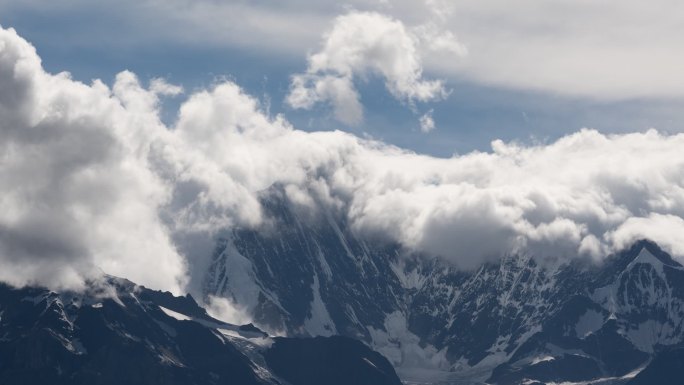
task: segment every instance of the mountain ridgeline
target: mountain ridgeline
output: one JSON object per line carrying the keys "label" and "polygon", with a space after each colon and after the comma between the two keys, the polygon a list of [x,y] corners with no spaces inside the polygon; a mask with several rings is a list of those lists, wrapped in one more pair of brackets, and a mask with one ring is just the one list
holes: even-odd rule
{"label": "mountain ridgeline", "polygon": [[471,271],[461,271],[441,259],[406,256],[398,245],[369,242],[353,232],[345,221],[322,211],[317,219],[302,219],[279,190],[273,188],[261,203],[272,222],[272,230],[236,229],[220,238],[204,286],[204,294],[229,298],[247,309],[256,324],[267,330],[280,330],[292,336],[345,336],[361,340],[388,358],[406,383],[482,384],[520,384],[568,382],[605,384],[648,383],[648,378],[659,378],[659,384],[674,383],[684,372],[681,363],[684,344],[684,268],[652,242],[640,241],[628,249],[608,257],[600,265],[577,259],[545,264],[527,256],[513,255]]}
{"label": "mountain ridgeline", "polygon": [[389,362],[382,356],[358,341],[344,337],[290,338],[271,337],[251,325],[231,325],[211,317],[190,296],[182,297],[147,289],[122,279],[108,277],[102,282],[91,282],[83,293],[55,292],[40,288],[14,288],[0,284],[0,384],[44,385],[99,385],[115,384],[142,385],[212,385],[216,384],[253,385],[315,385],[326,384],[401,385],[400,381]]}

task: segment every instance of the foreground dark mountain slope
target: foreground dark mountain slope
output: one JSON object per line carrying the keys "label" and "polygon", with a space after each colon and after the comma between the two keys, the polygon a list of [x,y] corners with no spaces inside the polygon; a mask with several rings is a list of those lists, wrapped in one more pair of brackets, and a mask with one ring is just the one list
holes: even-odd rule
{"label": "foreground dark mountain slope", "polygon": [[272,189],[262,202],[273,222],[272,231],[234,230],[220,240],[205,285],[205,293],[233,299],[251,311],[257,323],[268,329],[285,330],[292,335],[343,335],[363,340],[391,360],[405,380],[434,383],[472,383],[583,382],[624,383],[630,380],[661,353],[684,342],[684,268],[651,242],[642,241],[598,264],[589,261],[537,259],[526,256],[509,256],[473,271],[461,271],[440,260],[407,255],[398,246],[369,242],[352,231],[344,220],[324,212],[316,218],[304,217],[290,206],[279,189]]}
{"label": "foreground dark mountain slope", "polygon": [[684,345],[677,348],[666,349],[658,354],[649,364],[646,368],[636,375],[627,385],[649,385],[653,384],[664,385],[678,385],[683,383],[684,379],[682,375],[684,370]]}
{"label": "foreground dark mountain slope", "polygon": [[19,384],[171,384],[302,385],[335,384],[400,385],[399,381],[388,361],[358,341],[342,337],[307,339],[272,338],[252,326],[235,326],[213,319],[190,297],[175,297],[170,294],[149,290],[125,280],[109,278],[104,282],[91,284],[87,293],[56,293],[40,288],[15,289],[0,284],[0,385]]}

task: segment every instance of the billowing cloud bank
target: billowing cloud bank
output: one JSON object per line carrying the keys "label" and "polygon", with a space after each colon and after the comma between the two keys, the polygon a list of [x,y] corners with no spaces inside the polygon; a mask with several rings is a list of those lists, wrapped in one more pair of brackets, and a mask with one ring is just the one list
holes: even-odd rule
{"label": "billowing cloud bank", "polygon": [[398,241],[407,248],[449,258],[464,269],[513,251],[566,256],[587,255],[599,257],[640,237],[652,238],[680,257],[684,255],[684,135],[665,136],[653,131],[611,137],[586,129],[549,144],[526,146],[494,142],[492,153],[474,153],[445,159],[423,156],[341,132],[302,132],[280,117],[266,117],[255,100],[230,81],[191,95],[182,105],[174,127],[167,127],[159,120],[159,96],[181,90],[156,79],[146,88],[129,71],[119,74],[112,88],[98,81],[88,86],[71,80],[67,74],[46,74],[33,47],[9,28],[0,31],[0,280],[18,285],[32,283],[76,288],[100,269],[157,288],[182,291],[189,279],[188,268],[202,254],[186,242],[234,225],[257,226],[264,221],[257,194],[277,182],[298,205],[319,204],[348,217],[356,230]]}

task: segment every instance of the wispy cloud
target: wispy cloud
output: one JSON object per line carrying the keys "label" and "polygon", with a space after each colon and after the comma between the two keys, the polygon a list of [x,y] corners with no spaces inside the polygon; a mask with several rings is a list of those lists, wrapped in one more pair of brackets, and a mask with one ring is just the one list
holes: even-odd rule
{"label": "wispy cloud", "polygon": [[419,122],[420,126],[420,130],[425,133],[426,133],[430,132],[435,129],[435,124],[434,120],[432,116],[433,112],[433,110],[431,110],[426,113],[420,117]]}

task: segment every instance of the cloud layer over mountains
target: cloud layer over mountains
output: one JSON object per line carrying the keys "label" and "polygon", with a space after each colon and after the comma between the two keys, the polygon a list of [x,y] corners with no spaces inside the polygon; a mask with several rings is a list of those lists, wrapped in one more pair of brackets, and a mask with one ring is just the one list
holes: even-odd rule
{"label": "cloud layer over mountains", "polygon": [[291,126],[282,116],[267,117],[256,100],[230,81],[189,95],[179,110],[177,121],[170,128],[160,121],[160,97],[182,91],[158,79],[145,88],[132,72],[122,72],[111,87],[97,81],[87,85],[73,81],[67,74],[46,74],[33,47],[10,29],[0,29],[0,264],[0,280],[19,285],[30,283],[77,288],[101,270],[156,288],[183,291],[191,276],[188,267],[207,255],[190,243],[194,239],[210,239],[215,232],[233,226],[258,226],[265,222],[257,194],[275,183],[283,185],[288,196],[296,205],[318,205],[348,218],[355,231],[396,241],[409,249],[442,256],[467,269],[486,261],[512,252],[571,257],[581,255],[599,257],[638,238],[649,237],[680,257],[684,254],[684,135],[662,135],[655,131],[611,136],[585,129],[552,143],[527,146],[494,141],[490,153],[477,152],[445,159],[424,156],[341,132],[303,132]]}

